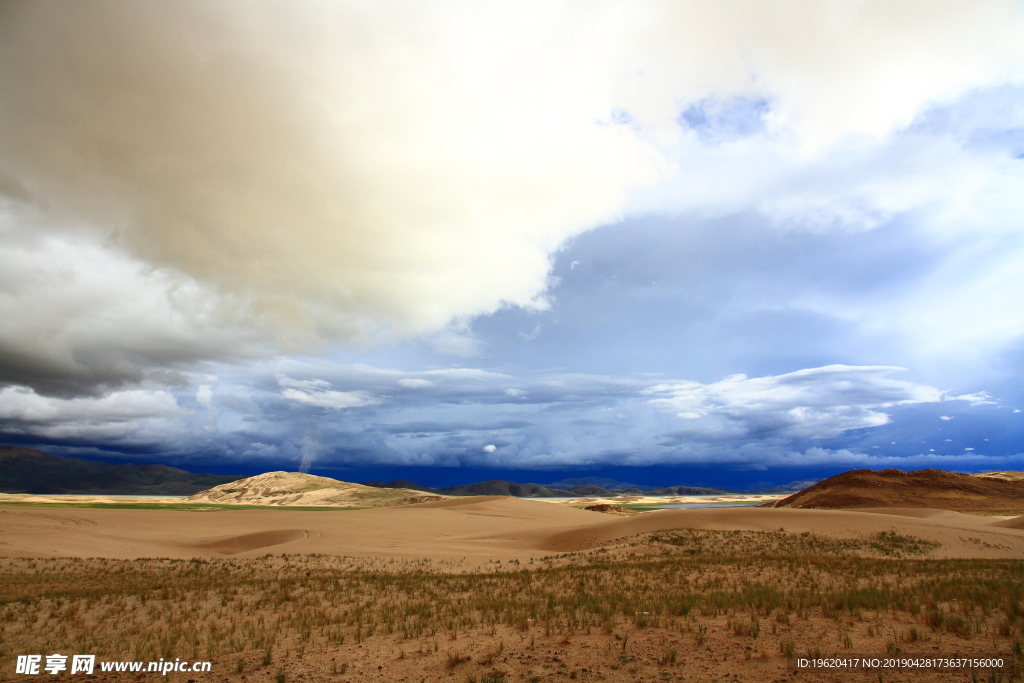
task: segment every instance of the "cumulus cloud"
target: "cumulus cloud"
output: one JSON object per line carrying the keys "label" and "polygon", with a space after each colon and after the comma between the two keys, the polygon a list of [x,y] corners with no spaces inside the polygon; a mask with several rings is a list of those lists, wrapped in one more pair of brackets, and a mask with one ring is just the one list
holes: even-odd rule
{"label": "cumulus cloud", "polygon": [[[74,231],[118,244],[149,263],[168,267],[247,299],[255,313],[297,334],[345,341],[433,333],[457,318],[491,311],[504,304],[535,305],[544,290],[551,252],[574,233],[618,216],[630,189],[656,178],[656,157],[646,143],[618,127],[598,125],[594,118],[605,111],[606,85],[587,69],[529,13],[495,6],[474,11],[455,3],[419,8],[383,5],[370,9],[348,3],[264,3],[241,8],[225,3],[123,5],[103,2],[62,11],[28,4],[5,8],[0,65],[3,172],[47,211],[48,230]],[[570,41],[590,53],[599,35],[590,30]],[[611,19],[599,12],[593,19],[604,26]],[[553,17],[564,29],[574,17]]]}
{"label": "cumulus cloud", "polygon": [[204,384],[200,386],[196,392],[195,398],[198,403],[208,410],[213,410],[213,388],[209,385]]}
{"label": "cumulus cloud", "polygon": [[323,380],[295,380],[283,375],[278,375],[277,380],[281,388],[281,397],[314,407],[340,409],[370,406],[379,404],[384,400],[380,397],[374,396],[365,391],[338,391],[331,389],[331,384]]}
{"label": "cumulus cloud", "polygon": [[29,387],[10,386],[0,389],[0,427],[5,433],[59,440],[105,442],[123,445],[164,443],[181,435],[181,420],[189,414],[180,408],[174,396],[166,391],[133,390],[113,392],[99,398],[85,397],[66,399],[39,395]]}
{"label": "cumulus cloud", "polygon": [[[291,351],[340,342],[366,344],[425,335],[438,350],[469,357],[485,351],[462,322],[505,306],[545,307],[551,256],[569,237],[633,211],[701,208],[719,211],[759,205],[776,217],[797,216],[813,225],[870,226],[914,202],[774,191],[779,175],[788,177],[848,139],[884,137],[930,106],[979,87],[1021,79],[1020,7],[1009,0],[982,2],[761,4],[651,2],[505,5],[444,2],[418,7],[385,3],[170,3],[4,4],[0,18],[0,191],[17,227],[45,237],[19,247],[38,263],[70,244],[85,245],[80,257],[62,257],[93,297],[66,321],[40,299],[71,291],[59,268],[41,269],[46,284],[27,293],[7,282],[5,304],[16,322],[34,314],[42,331],[20,323],[4,331],[5,381],[72,390],[137,379],[146,369],[267,351],[263,342]],[[125,271],[112,278],[84,271],[89,249]],[[115,325],[102,313],[140,307],[136,325]]]}
{"label": "cumulus cloud", "polygon": [[985,391],[975,393],[959,395],[954,397],[950,397],[950,400],[968,401],[972,406],[981,405],[994,405],[998,402],[994,401],[990,395]]}
{"label": "cumulus cloud", "polygon": [[[875,461],[841,440],[859,432],[887,432],[897,412],[941,401],[966,401],[977,414],[999,405],[976,381],[947,381],[952,367],[986,363],[1021,337],[1024,255],[1018,221],[1024,206],[1023,9],[1014,0],[778,3],[757,2],[462,3],[224,2],[126,3],[101,0],[85,4],[7,3],[0,5],[0,384],[2,429],[11,434],[112,443],[162,443],[223,456],[313,462],[532,467],[668,463],[884,464],[893,433],[878,442]],[[622,240],[603,253],[574,252],[555,278],[551,265],[589,229],[613,223]],[[640,254],[637,226],[654,215],[667,239]],[[503,340],[485,333],[503,307],[520,316]],[[379,355],[365,365],[341,363],[336,344]],[[615,311],[608,284],[621,273],[633,297]],[[572,281],[582,283],[576,310],[559,309]],[[892,379],[896,364],[912,366],[918,382]],[[968,421],[957,413],[941,423],[945,436]],[[493,368],[444,368],[453,356]],[[574,315],[586,341],[565,334]],[[689,343],[691,361],[678,361],[677,345]],[[593,343],[598,327],[615,342]],[[177,406],[205,406],[198,417]]]}
{"label": "cumulus cloud", "polygon": [[892,379],[887,375],[903,369],[894,367],[832,365],[769,377],[748,378],[744,375],[734,375],[712,385],[693,382],[660,384],[645,390],[645,394],[664,397],[651,399],[652,404],[671,410],[679,417],[694,423],[683,427],[684,431],[720,433],[725,436],[740,436],[753,433],[760,437],[775,435],[787,438],[828,438],[851,429],[879,426],[889,422],[889,416],[877,409],[905,404],[940,401],[944,395],[940,390],[906,381]]}
{"label": "cumulus cloud", "polygon": [[40,227],[31,219],[26,227],[18,224],[19,216],[0,209],[0,318],[0,383],[29,384],[46,392],[66,395],[143,381],[147,368],[161,368],[147,376],[160,383],[179,384],[183,375],[167,368],[187,368],[201,360],[239,360],[265,354],[271,349],[259,324],[242,320],[229,299],[215,297],[194,280],[164,269],[153,269],[143,261],[79,236],[33,234]]}
{"label": "cumulus cloud", "polygon": [[[897,368],[831,366],[760,378],[731,377],[710,384],[598,375],[543,373],[517,378],[528,400],[508,395],[508,375],[470,368],[429,371],[432,384],[406,386],[400,381],[424,374],[364,365],[338,365],[319,358],[300,363],[291,358],[271,368],[234,377],[218,370],[217,421],[179,409],[175,394],[165,391],[113,392],[101,398],[60,399],[41,396],[26,388],[9,387],[0,392],[0,432],[18,436],[72,440],[79,444],[145,444],[171,454],[214,452],[225,462],[267,462],[269,466],[400,466],[499,467],[512,469],[668,465],[710,465],[748,469],[848,465],[852,467],[896,466],[1005,467],[1010,462],[964,450],[967,443],[947,444],[939,454],[922,445],[923,454],[887,446],[873,454],[835,440],[854,429],[861,435],[897,427],[888,417],[899,410],[950,407],[939,390],[889,377]],[[196,391],[180,387],[178,396],[191,401]],[[883,431],[873,443],[889,443],[892,433]],[[295,407],[317,410],[295,420]],[[953,451],[968,464],[954,465]]]}

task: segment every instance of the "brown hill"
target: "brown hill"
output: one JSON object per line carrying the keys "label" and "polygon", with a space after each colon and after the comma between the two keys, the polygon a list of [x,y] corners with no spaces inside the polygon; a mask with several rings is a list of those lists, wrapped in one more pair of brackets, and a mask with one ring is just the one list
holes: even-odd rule
{"label": "brown hill", "polygon": [[815,485],[777,502],[772,507],[831,509],[842,508],[907,508],[912,507],[964,511],[1017,511],[1024,510],[1024,482],[986,477],[979,477],[933,469],[926,469],[907,473],[896,469],[879,470],[853,470],[824,480]]}

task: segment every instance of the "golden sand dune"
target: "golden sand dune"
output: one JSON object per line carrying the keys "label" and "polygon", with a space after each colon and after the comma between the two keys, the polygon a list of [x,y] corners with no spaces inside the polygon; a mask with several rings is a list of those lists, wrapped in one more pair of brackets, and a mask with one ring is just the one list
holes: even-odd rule
{"label": "golden sand dune", "polygon": [[860,538],[882,531],[893,531],[941,544],[930,556],[940,558],[1024,558],[1024,517],[1006,521],[939,510],[915,509],[812,510],[761,508],[711,508],[692,510],[663,510],[627,518],[508,497],[469,497],[387,508],[317,512],[277,510],[231,510],[208,512],[147,510],[0,508],[0,556],[15,557],[250,557],[271,553],[344,555],[389,558],[465,559],[473,565],[494,559],[528,559],[557,553],[587,550],[646,533],[678,529],[808,532],[827,539]]}
{"label": "golden sand dune", "polygon": [[200,503],[292,506],[376,507],[414,503],[444,498],[436,494],[403,489],[378,488],[297,472],[275,471],[223,484],[187,497],[187,502]]}

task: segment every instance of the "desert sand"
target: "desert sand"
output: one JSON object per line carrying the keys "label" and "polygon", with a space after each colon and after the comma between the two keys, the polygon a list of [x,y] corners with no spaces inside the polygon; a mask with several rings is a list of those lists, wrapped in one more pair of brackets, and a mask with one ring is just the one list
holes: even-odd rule
{"label": "desert sand", "polygon": [[[966,672],[792,673],[784,654],[999,654],[1017,668],[1024,608],[1019,601],[1019,560],[1024,559],[1024,518],[1001,519],[925,508],[834,510],[744,507],[660,510],[622,517],[534,500],[478,496],[385,508],[314,511],[210,508],[200,511],[0,506],[0,605],[5,651],[0,658],[3,679],[36,679],[13,674],[16,653],[91,652],[108,661],[172,657],[212,661],[212,673],[169,673],[172,683],[356,683],[364,681],[483,683],[559,680],[628,682],[651,681],[970,681]],[[132,673],[98,673],[95,682],[136,680]]]}
{"label": "desert sand", "polygon": [[[628,682],[649,681],[967,681],[967,672],[896,671],[846,674],[802,672],[794,679],[784,654],[816,655],[873,654],[1000,654],[1014,667],[1022,622],[1017,560],[1024,558],[1024,518],[1001,519],[923,508],[838,510],[719,508],[661,510],[623,517],[506,496],[451,499],[399,507],[314,512],[275,509],[190,511],[0,506],[0,607],[6,652],[0,659],[6,681],[19,652],[93,652],[106,661],[173,657],[212,661],[212,673],[169,674],[172,682],[289,683],[417,682],[478,683],[560,680]],[[98,673],[92,681],[135,681],[135,673]]]}
{"label": "desert sand", "polygon": [[706,495],[696,496],[658,496],[640,495],[563,498],[541,498],[533,499],[539,501],[572,506],[588,506],[598,504],[621,505],[649,505],[653,506],[686,504],[693,505],[703,504],[720,505],[756,505],[779,501],[787,497],[785,494],[723,494],[710,496]]}
{"label": "desert sand", "polygon": [[858,539],[883,531],[893,531],[940,544],[928,557],[1024,559],[1024,518],[1003,520],[942,510],[912,509],[817,510],[776,508],[719,508],[658,510],[626,518],[535,501],[505,497],[469,497],[396,507],[320,512],[261,510],[186,511],[8,507],[0,507],[0,557],[101,557],[121,559],[144,557],[191,558],[256,557],[268,553],[309,554],[406,559],[465,559],[471,566],[496,560],[526,560],[555,553],[587,551],[645,533],[677,529],[805,532],[829,539]]}

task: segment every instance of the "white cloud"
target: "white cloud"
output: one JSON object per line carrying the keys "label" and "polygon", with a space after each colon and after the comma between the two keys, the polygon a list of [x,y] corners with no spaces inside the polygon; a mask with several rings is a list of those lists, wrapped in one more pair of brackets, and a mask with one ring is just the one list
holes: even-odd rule
{"label": "white cloud", "polygon": [[330,389],[331,384],[321,379],[307,380],[296,380],[278,373],[277,382],[282,388],[280,394],[283,398],[314,407],[338,409],[372,406],[381,404],[384,399],[361,390],[343,392]]}
{"label": "white cloud", "polygon": [[972,406],[983,405],[994,405],[998,403],[987,393],[982,391],[976,393],[959,395],[948,399],[950,400],[968,401]]}
{"label": "white cloud", "polygon": [[944,416],[940,416],[940,419],[944,421],[948,421],[954,419],[954,417],[952,416],[948,416],[942,415]]}
{"label": "white cloud", "polygon": [[483,447],[482,450],[487,453],[494,453],[497,449],[496,445],[490,444]]}
{"label": "white cloud", "polygon": [[[92,272],[73,289],[47,270],[49,288],[16,290],[3,303],[9,347],[47,365],[46,372],[87,385],[139,377],[138,359],[155,366],[265,351],[267,341],[292,351],[336,342],[370,344],[422,335],[441,352],[469,356],[481,353],[480,342],[453,323],[509,305],[544,308],[552,254],[572,236],[632,211],[694,209],[718,212],[758,207],[778,220],[823,229],[868,229],[898,212],[927,205],[950,183],[844,183],[811,188],[798,181],[821,171],[815,164],[838,148],[845,163],[863,147],[908,124],[925,108],[993,83],[1022,81],[1021,10],[1013,1],[962,2],[679,3],[654,1],[566,5],[433,3],[421,6],[338,3],[211,3],[27,5],[1,27],[0,187],[19,227],[47,238],[21,244],[30,261],[45,263],[60,239],[85,246],[77,257],[63,256],[73,275],[96,263],[117,262],[120,271],[108,279]],[[698,107],[715,135],[680,124],[680,113]],[[44,372],[10,359],[34,383]],[[132,309],[141,313],[135,326],[115,324]],[[72,315],[39,314],[62,307]]]}
{"label": "white cloud", "polygon": [[201,405],[208,410],[212,410],[213,406],[213,388],[209,385],[204,384],[199,387],[195,395],[196,401]]}
{"label": "white cloud", "polygon": [[[79,236],[46,236],[30,215],[13,213],[0,207],[0,319],[0,382],[32,384],[61,393],[142,380],[144,367],[186,365],[204,359],[239,359],[267,353],[266,332],[258,323],[244,318],[230,300],[219,297],[190,279],[166,269],[154,269],[142,261]],[[18,226],[19,219],[29,224]]]}
{"label": "white cloud", "polygon": [[0,390],[0,422],[6,432],[57,439],[83,439],[108,440],[121,443],[160,441],[178,435],[179,423],[189,413],[179,407],[174,396],[166,391],[135,390],[112,392],[99,397],[82,397],[67,399],[39,395],[29,387],[8,386]]}
{"label": "white cloud", "polygon": [[383,400],[361,391],[342,392],[329,390],[312,392],[305,392],[294,389],[284,389],[281,393],[282,397],[315,407],[338,409],[379,405]]}
{"label": "white cloud", "polygon": [[429,380],[418,378],[404,378],[397,381],[397,385],[404,388],[415,389],[434,387],[435,383]]}
{"label": "white cloud", "polygon": [[828,438],[850,429],[879,426],[889,422],[889,416],[877,409],[907,404],[940,401],[943,395],[937,388],[891,379],[887,375],[902,369],[888,366],[858,366],[832,365],[774,376],[750,379],[743,375],[734,375],[709,385],[693,382],[659,384],[643,391],[648,395],[666,397],[650,399],[651,404],[670,410],[689,422],[683,429],[732,436],[754,433],[760,436],[775,434],[787,438]]}
{"label": "white cloud", "polygon": [[259,442],[252,442],[248,449],[243,452],[243,457],[247,457],[261,459],[269,459],[279,456],[280,450],[276,445]]}

